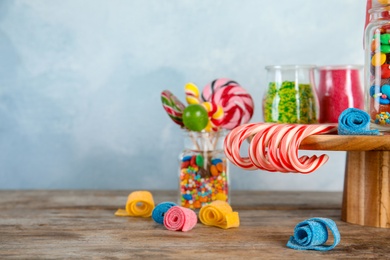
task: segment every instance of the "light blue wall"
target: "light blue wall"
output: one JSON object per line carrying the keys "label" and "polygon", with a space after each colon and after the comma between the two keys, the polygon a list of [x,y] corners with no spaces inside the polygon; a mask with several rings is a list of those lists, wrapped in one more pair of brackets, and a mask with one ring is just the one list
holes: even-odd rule
{"label": "light blue wall", "polygon": [[[365,0],[277,0],[213,0],[139,0],[121,1],[99,0],[16,0],[0,0],[0,189],[54,189],[58,188],[113,189],[172,189],[177,187],[176,159],[182,147],[181,130],[167,116],[161,106],[160,93],[163,89],[169,89],[184,101],[183,85],[191,80],[201,87],[217,77],[228,77],[237,81],[252,94],[256,103],[254,122],[262,120],[260,102],[266,83],[264,66],[272,64],[313,64],[322,65],[363,63],[362,39],[365,10]],[[345,152],[333,152],[329,162],[315,173],[305,175],[259,172],[246,172],[235,167],[231,168],[232,189],[295,190],[342,190]]]}

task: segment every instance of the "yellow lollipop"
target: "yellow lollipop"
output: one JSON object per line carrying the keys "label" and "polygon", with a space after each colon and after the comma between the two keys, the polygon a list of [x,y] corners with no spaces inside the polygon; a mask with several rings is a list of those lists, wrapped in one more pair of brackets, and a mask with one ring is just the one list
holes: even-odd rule
{"label": "yellow lollipop", "polygon": [[186,100],[188,104],[198,104],[200,103],[199,94],[199,90],[197,86],[193,83],[187,83],[184,88],[185,90]]}

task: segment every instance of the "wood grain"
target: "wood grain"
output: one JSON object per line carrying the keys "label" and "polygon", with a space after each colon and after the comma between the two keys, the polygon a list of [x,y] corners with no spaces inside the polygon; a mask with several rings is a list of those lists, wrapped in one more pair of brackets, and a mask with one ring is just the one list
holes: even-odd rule
{"label": "wood grain", "polygon": [[390,228],[390,152],[388,151],[380,151],[360,152],[357,151],[353,152],[348,152],[344,185],[344,190],[342,214],[342,219],[348,222],[358,224],[386,228]]}
{"label": "wood grain", "polygon": [[390,135],[370,136],[361,136],[331,135],[314,135],[307,137],[301,142],[300,149],[305,150],[318,150],[341,151],[386,151],[390,150]]}
{"label": "wood grain", "polygon": [[[125,205],[126,199],[130,191],[0,191],[0,259],[60,259],[69,258],[84,259],[117,258],[172,259],[293,259],[367,258],[384,259],[390,255],[390,232],[386,229],[360,226],[346,223],[340,220],[342,193],[312,192],[276,192],[232,191],[232,204],[234,210],[239,212],[241,223],[239,228],[225,230],[214,227],[209,227],[198,223],[194,229],[188,232],[179,232],[169,231],[147,218],[115,217],[114,213],[116,209]],[[290,249],[285,246],[296,224],[310,217],[326,217],[335,220],[341,233],[341,243],[333,250],[328,252],[306,251],[298,251]],[[152,191],[156,203],[175,200],[176,191]]]}

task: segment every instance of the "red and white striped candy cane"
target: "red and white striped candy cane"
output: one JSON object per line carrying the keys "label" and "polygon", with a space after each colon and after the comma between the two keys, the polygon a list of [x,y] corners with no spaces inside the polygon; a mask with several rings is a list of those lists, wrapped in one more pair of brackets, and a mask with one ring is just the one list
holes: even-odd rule
{"label": "red and white striped candy cane", "polygon": [[[334,124],[324,125],[314,124],[316,125],[288,124],[253,123],[239,126],[231,131],[225,139],[225,153],[230,161],[239,167],[249,170],[261,169],[269,171],[311,173],[328,161],[328,155],[324,154],[318,156],[314,155],[310,157],[306,155],[299,157],[298,152],[300,144],[303,139],[311,135],[335,132],[338,126]],[[253,137],[248,148],[248,157],[241,157],[240,150],[243,141],[250,137]]]}

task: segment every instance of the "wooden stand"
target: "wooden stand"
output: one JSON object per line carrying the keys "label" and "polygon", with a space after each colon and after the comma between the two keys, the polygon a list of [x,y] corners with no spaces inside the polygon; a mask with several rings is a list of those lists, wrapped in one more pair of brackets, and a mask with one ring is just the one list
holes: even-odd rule
{"label": "wooden stand", "polygon": [[385,228],[390,228],[390,135],[378,136],[352,136],[330,135],[315,135],[305,138],[301,144],[300,149],[307,150],[318,150],[347,151],[342,209],[342,220],[351,223],[365,226],[369,226]]}

